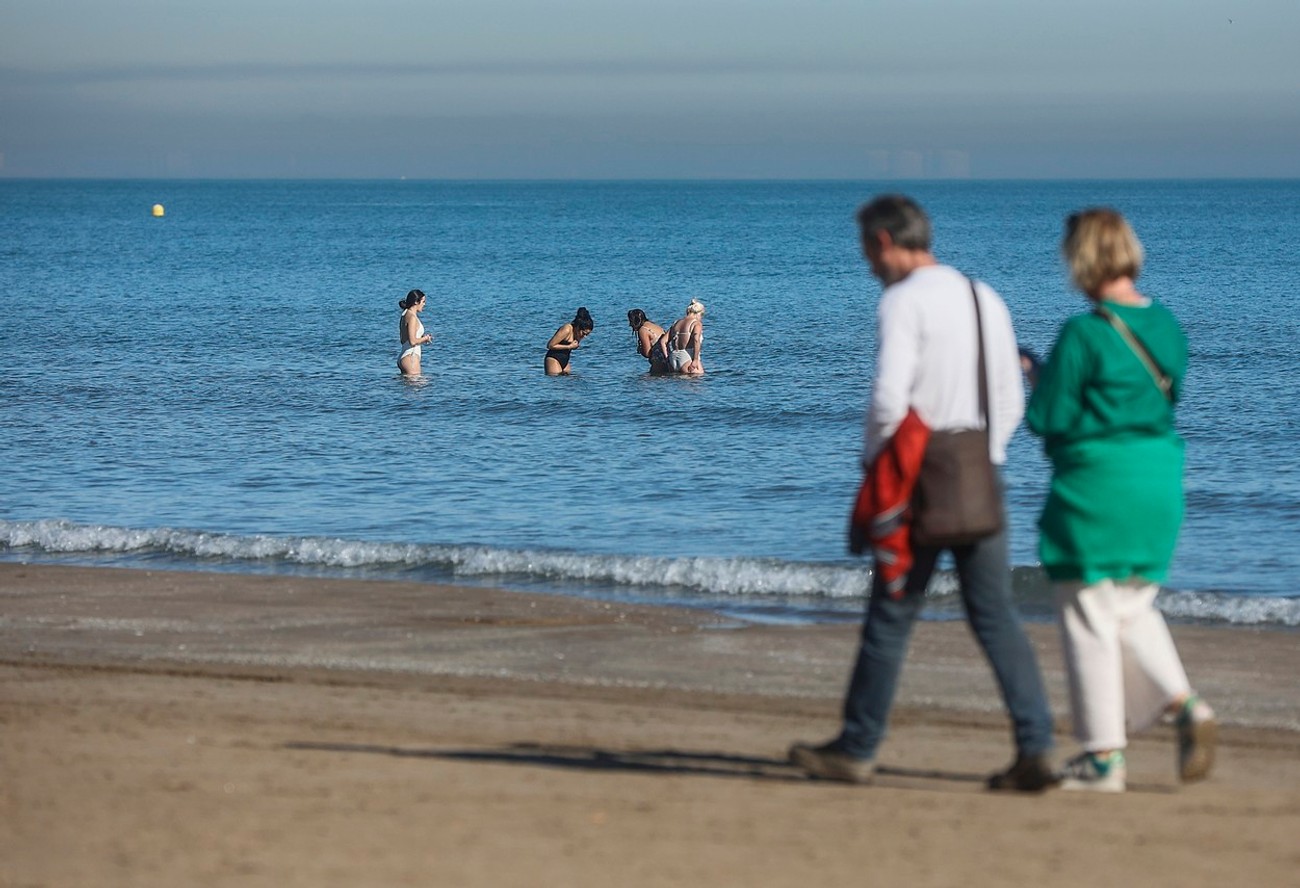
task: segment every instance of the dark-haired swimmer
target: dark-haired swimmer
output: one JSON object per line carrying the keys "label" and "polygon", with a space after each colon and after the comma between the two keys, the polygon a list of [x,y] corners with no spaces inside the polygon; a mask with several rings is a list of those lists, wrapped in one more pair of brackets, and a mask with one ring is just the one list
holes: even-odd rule
{"label": "dark-haired swimmer", "polygon": [[426,302],[426,295],[420,289],[413,289],[398,303],[403,312],[399,321],[399,335],[400,349],[397,363],[401,374],[410,376],[421,374],[421,346],[432,341],[432,336],[427,333],[417,314],[424,309]]}
{"label": "dark-haired swimmer", "polygon": [[649,361],[651,374],[665,374],[671,372],[665,330],[660,326],[649,320],[642,309],[636,308],[628,311],[628,322],[635,335],[638,353]]}
{"label": "dark-haired swimmer", "polygon": [[578,348],[582,340],[594,330],[594,322],[586,307],[579,307],[573,320],[562,325],[547,343],[547,350],[544,360],[544,370],[547,375],[566,375],[570,373],[569,364],[572,351]]}

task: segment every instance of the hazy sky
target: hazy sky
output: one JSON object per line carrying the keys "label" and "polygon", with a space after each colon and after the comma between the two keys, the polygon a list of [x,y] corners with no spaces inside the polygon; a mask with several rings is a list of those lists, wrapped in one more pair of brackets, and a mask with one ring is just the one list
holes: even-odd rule
{"label": "hazy sky", "polygon": [[0,0],[0,176],[459,178],[735,178],[1300,176],[1300,0],[964,0],[550,0]]}

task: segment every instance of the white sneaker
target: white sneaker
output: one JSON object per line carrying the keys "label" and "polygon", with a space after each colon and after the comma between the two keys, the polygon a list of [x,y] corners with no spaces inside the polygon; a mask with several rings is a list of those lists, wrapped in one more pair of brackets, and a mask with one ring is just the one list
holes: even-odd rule
{"label": "white sneaker", "polygon": [[1119,793],[1126,791],[1126,762],[1122,749],[1103,754],[1085,752],[1069,760],[1063,767],[1060,774],[1061,779],[1060,788],[1066,790]]}

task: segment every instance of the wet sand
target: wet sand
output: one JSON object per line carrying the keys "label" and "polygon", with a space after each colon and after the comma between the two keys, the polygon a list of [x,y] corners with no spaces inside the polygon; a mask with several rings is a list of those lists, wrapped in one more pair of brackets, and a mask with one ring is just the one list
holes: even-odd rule
{"label": "wet sand", "polygon": [[[1174,780],[1172,731],[1162,726],[1137,739],[1129,752],[1131,791],[1120,797],[988,795],[979,779],[1011,758],[1009,731],[986,667],[962,623],[926,623],[918,626],[875,786],[849,787],[804,780],[783,762],[788,743],[832,734],[857,632],[854,626],[741,626],[706,613],[429,584],[0,564],[0,885],[794,885],[889,880],[908,885],[1276,884],[1292,884],[1300,854],[1300,633],[1176,626],[1175,635],[1194,682],[1226,722],[1219,766],[1208,783],[1180,788]],[[1072,751],[1055,628],[1031,625],[1058,718],[1060,754]]]}

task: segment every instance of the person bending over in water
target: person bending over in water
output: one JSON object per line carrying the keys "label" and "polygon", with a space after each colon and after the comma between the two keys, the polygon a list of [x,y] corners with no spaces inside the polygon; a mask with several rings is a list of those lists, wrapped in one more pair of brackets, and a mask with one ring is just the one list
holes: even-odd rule
{"label": "person bending over in water", "polygon": [[698,299],[692,299],[686,310],[686,315],[672,324],[667,333],[670,368],[672,372],[690,375],[701,375],[705,373],[700,357],[703,334],[702,317],[706,308]]}
{"label": "person bending over in water", "polygon": [[579,307],[573,320],[561,326],[547,343],[547,350],[544,361],[544,368],[547,375],[570,374],[569,363],[572,350],[577,349],[583,339],[594,330],[594,322],[586,307]]}
{"label": "person bending over in water", "polygon": [[432,341],[432,336],[426,333],[418,315],[424,308],[426,303],[425,293],[418,289],[413,289],[398,303],[403,312],[399,321],[399,336],[400,348],[397,363],[401,374],[410,376],[421,374],[421,346]]}
{"label": "person bending over in water", "polygon": [[636,337],[638,353],[649,361],[651,374],[664,374],[671,371],[664,329],[648,319],[643,309],[636,308],[628,311],[628,322]]}

